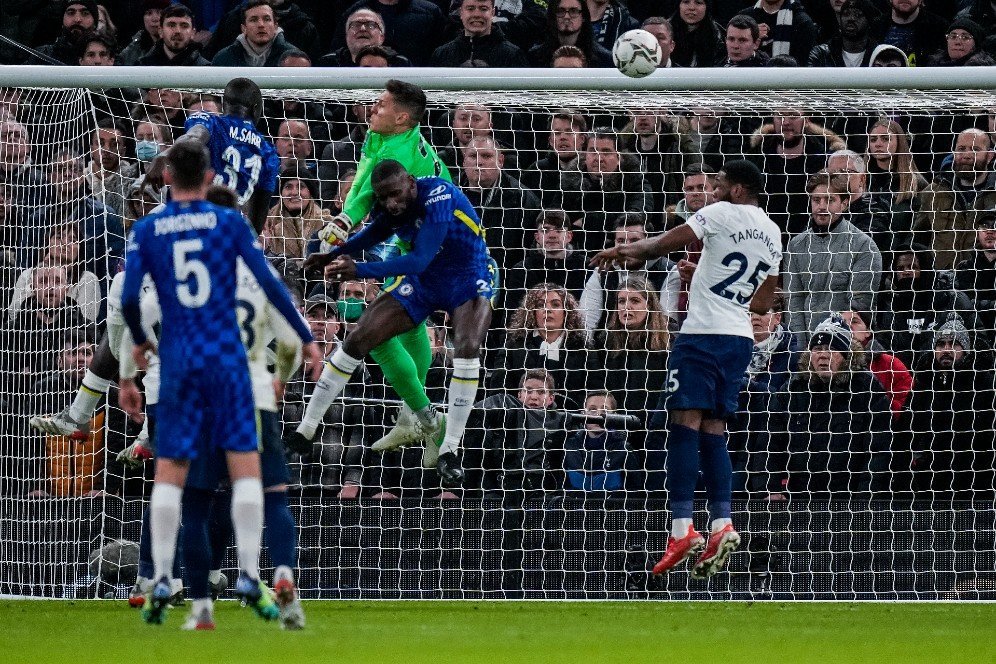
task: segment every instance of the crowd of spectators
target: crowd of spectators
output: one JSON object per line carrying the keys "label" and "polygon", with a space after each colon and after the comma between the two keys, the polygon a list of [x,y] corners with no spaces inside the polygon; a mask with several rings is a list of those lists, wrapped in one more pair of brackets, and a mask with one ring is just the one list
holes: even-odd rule
{"label": "crowd of spectators", "polygon": [[[755,349],[730,438],[738,492],[772,498],[879,496],[989,497],[993,496],[996,302],[996,187],[993,113],[984,109],[934,118],[879,110],[818,116],[793,106],[762,117],[703,108],[673,114],[662,107],[627,110],[496,107],[482,100],[432,108],[421,127],[483,219],[501,285],[483,364],[487,370],[465,443],[466,495],[514,501],[662,490],[665,448],[661,394],[666,389],[668,348],[684,319],[701,244],[650,262],[633,261],[608,274],[588,269],[587,259],[602,247],[634,242],[674,227],[713,201],[716,174],[726,159],[748,157],[766,173],[765,209],[785,233],[781,291],[769,313],[753,315]],[[838,66],[989,64],[996,18],[989,3],[950,3],[927,9],[921,0],[801,2],[550,0],[545,8],[532,0],[300,2],[97,2],[14,3],[0,18],[0,32],[38,51],[38,56],[0,46],[2,62],[57,60],[66,64],[209,66],[611,66],[609,51],[619,33],[642,25],[659,38],[668,67],[799,65]],[[141,424],[101,414],[84,442],[39,438],[24,426],[28,415],[62,409],[89,357],[106,315],[106,283],[122,267],[126,229],[160,202],[159,193],[142,186],[147,164],[179,135],[190,112],[221,112],[218,97],[159,88],[123,89],[93,96],[94,113],[71,141],[35,136],[50,113],[30,90],[0,89],[0,458],[17,459],[24,472],[4,473],[2,493],[61,496],[128,491],[127,470],[114,466],[113,453],[134,436]],[[268,98],[262,125],[282,160],[278,189],[260,237],[264,249],[299,301],[316,339],[331,353],[380,290],[374,281],[324,283],[303,272],[302,262],[320,247],[316,231],[341,209],[355,175],[371,106],[315,98]],[[393,421],[392,393],[377,365],[368,360],[329,413],[312,454],[294,458],[295,482],[345,497],[452,496],[412,449],[375,456],[368,448]],[[440,403],[451,358],[446,319],[439,314],[428,326],[433,354],[426,390]],[[295,427],[313,387],[302,370],[288,385],[282,413],[285,426]],[[630,416],[626,427],[600,417],[608,412]]]}

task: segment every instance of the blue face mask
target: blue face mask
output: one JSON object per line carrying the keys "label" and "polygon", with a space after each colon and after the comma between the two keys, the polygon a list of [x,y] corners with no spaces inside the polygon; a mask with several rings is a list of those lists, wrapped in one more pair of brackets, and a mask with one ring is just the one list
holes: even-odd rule
{"label": "blue face mask", "polygon": [[150,161],[157,156],[160,150],[160,146],[156,141],[148,140],[141,140],[136,142],[136,149],[135,147],[136,156],[140,161],[145,162]]}

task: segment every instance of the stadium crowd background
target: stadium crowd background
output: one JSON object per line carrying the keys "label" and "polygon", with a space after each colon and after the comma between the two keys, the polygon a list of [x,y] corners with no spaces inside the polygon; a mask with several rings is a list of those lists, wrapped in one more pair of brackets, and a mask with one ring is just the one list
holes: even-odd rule
{"label": "stadium crowd background", "polygon": [[[766,212],[783,228],[787,245],[781,296],[771,312],[754,318],[756,348],[730,441],[739,495],[847,497],[865,495],[992,499],[994,458],[993,332],[996,328],[996,173],[993,169],[996,109],[937,116],[879,112],[824,118],[786,109],[769,117],[722,115],[707,107],[680,114],[552,109],[543,113],[488,106],[484,103],[432,110],[422,127],[480,212],[503,283],[485,361],[487,374],[465,444],[466,486],[441,495],[435,471],[420,468],[420,449],[375,456],[368,448],[391,421],[386,407],[355,399],[395,399],[373,362],[346,390],[347,401],[335,404],[312,454],[292,460],[298,485],[345,498],[467,495],[519,500],[576,495],[608,497],[662,491],[666,443],[658,400],[666,384],[669,337],[681,327],[696,249],[606,275],[588,270],[587,255],[608,244],[629,242],[672,227],[710,202],[714,177],[724,160],[747,155],[767,174]],[[740,1],[501,0],[312,2],[87,2],[5,2],[0,33],[66,65],[397,67],[417,66],[611,66],[610,49],[618,34],[641,25],[658,36],[667,67],[993,65],[996,15],[990,2]],[[143,495],[149,483],[113,459],[140,429],[114,407],[100,414],[86,440],[44,439],[27,429],[27,417],[67,406],[92,355],[110,275],[121,268],[126,228],[160,201],[141,184],[150,160],[178,135],[189,112],[220,112],[219,98],[154,88],[113,90],[94,97],[96,125],[78,128],[83,141],[33,143],[29,128],[45,111],[36,92],[0,89],[0,397],[3,494],[23,496]],[[373,282],[320,283],[306,279],[300,264],[319,245],[315,233],[343,204],[365,134],[367,105],[269,98],[263,123],[281,156],[281,181],[261,242],[297,297],[316,337],[330,353],[379,290]],[[434,358],[428,385],[433,401],[442,402],[448,358],[445,319],[430,324]],[[560,409],[634,414],[641,424],[626,432],[579,424]],[[296,426],[313,385],[299,375],[289,384],[282,411],[285,429]],[[40,62],[4,42],[0,63]]]}

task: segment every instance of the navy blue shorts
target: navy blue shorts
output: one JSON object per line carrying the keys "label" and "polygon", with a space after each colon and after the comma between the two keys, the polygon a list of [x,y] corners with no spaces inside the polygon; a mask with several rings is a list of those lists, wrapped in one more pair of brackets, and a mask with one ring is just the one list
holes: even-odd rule
{"label": "navy blue shorts", "polygon": [[478,297],[483,297],[491,301],[497,287],[497,271],[491,269],[491,265],[486,265],[475,271],[462,274],[420,275],[404,275],[385,288],[385,292],[396,298],[416,324],[423,322],[433,313],[440,310],[451,313],[461,305]]}
{"label": "navy blue shorts", "polygon": [[[262,485],[265,488],[289,483],[290,479],[285,450],[280,433],[280,421],[277,413],[268,411],[257,411],[261,431],[262,447],[260,454]],[[222,482],[228,483],[227,463],[223,451],[217,450],[211,455],[197,458],[192,462],[188,474],[187,485],[194,488],[212,491],[218,488]]]}
{"label": "navy blue shorts", "polygon": [[738,411],[738,398],[743,385],[743,379],[753,352],[753,341],[745,337],[733,335],[708,335],[679,333],[669,354],[667,382],[665,389],[668,395],[666,403],[667,410],[705,410],[711,418],[727,419]]}
{"label": "navy blue shorts", "polygon": [[156,407],[157,429],[156,454],[161,458],[189,460],[216,449],[240,452],[259,450],[259,435],[256,424],[254,399],[248,369],[243,365],[229,370],[221,365],[204,370],[179,373],[175,375],[162,374],[159,402]]}

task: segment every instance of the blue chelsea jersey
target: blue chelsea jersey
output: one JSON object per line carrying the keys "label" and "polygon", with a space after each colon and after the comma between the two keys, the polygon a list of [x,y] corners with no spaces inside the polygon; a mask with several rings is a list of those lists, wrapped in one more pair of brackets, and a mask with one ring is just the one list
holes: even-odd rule
{"label": "blue chelsea jersey", "polygon": [[177,370],[247,363],[236,312],[237,258],[241,257],[271,301],[304,341],[311,341],[311,334],[299,315],[285,287],[267,262],[244,218],[238,211],[201,201],[167,203],[163,210],[149,215],[137,222],[130,236],[122,297],[122,313],[137,344],[145,340],[138,303],[144,274],[149,274],[155,284],[162,311],[161,356],[164,375]]}
{"label": "blue chelsea jersey", "polygon": [[260,134],[251,120],[227,115],[216,115],[200,112],[190,115],[185,124],[185,131],[195,126],[204,126],[210,134],[208,146],[211,157],[211,164],[216,173],[215,182],[226,186],[236,192],[239,205],[244,205],[256,190],[272,193],[276,192],[280,161],[275,148],[264,136]]}

